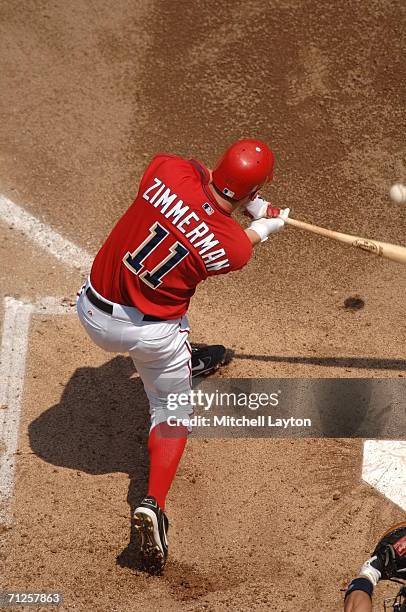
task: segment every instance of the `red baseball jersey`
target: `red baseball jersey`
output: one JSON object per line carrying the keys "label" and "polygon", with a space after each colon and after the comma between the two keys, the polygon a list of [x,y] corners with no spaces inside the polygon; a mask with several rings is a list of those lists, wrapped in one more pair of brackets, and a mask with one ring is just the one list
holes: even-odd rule
{"label": "red baseball jersey", "polygon": [[153,158],[142,178],[136,199],[127,211],[116,224],[94,260],[90,277],[92,286],[100,295],[113,302],[129,306],[135,306],[144,313],[166,319],[175,319],[186,313],[189,303],[198,283],[213,275],[228,273],[241,268],[249,261],[252,253],[252,246],[243,228],[217,203],[208,186],[210,177],[208,169],[195,160],[187,160],[173,155],[161,154]]}

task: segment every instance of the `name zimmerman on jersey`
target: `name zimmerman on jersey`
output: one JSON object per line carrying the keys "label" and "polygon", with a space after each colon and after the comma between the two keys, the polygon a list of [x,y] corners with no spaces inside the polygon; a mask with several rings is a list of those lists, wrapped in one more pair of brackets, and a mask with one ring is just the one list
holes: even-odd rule
{"label": "name zimmerman on jersey", "polygon": [[178,199],[178,195],[170,190],[159,178],[155,177],[153,185],[148,187],[144,192],[142,197],[152,205],[181,232],[184,234],[189,243],[193,245],[202,259],[207,270],[210,271],[223,269],[230,266],[224,247],[215,249],[219,243],[214,234],[206,223],[200,219],[197,213],[193,211],[189,212],[190,206],[184,203],[182,199]]}

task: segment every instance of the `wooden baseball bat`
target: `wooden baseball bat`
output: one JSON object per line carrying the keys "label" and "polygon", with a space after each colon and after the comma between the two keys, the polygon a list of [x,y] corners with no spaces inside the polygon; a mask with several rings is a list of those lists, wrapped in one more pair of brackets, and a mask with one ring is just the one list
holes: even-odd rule
{"label": "wooden baseball bat", "polygon": [[324,228],[288,217],[285,222],[289,225],[341,242],[362,250],[388,259],[402,264],[406,264],[406,247],[402,246],[343,233]]}

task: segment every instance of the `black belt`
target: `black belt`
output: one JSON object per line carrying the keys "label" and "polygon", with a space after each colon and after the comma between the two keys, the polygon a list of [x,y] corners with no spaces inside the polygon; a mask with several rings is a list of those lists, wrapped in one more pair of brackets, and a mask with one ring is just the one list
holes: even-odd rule
{"label": "black belt", "polygon": [[[113,311],[113,306],[105,301],[100,299],[94,292],[91,287],[87,287],[86,294],[89,300],[94,306],[103,311],[111,315],[112,315]],[[143,321],[150,322],[161,322],[167,320],[152,315],[144,314]]]}

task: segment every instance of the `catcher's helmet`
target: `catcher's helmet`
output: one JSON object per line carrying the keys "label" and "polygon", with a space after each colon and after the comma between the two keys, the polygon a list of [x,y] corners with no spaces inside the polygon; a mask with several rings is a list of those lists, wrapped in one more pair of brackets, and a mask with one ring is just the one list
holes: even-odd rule
{"label": "catcher's helmet", "polygon": [[376,546],[373,555],[376,555],[382,567],[381,571],[382,579],[391,579],[396,578],[406,580],[406,522],[402,522],[393,526],[390,530],[385,533]]}
{"label": "catcher's helmet", "polygon": [[255,193],[261,186],[267,180],[271,181],[273,177],[274,157],[273,153],[266,143],[255,139],[242,139],[232,144],[225,152],[216,165],[213,171],[212,178],[213,183],[220,192],[231,199],[238,200]]}

